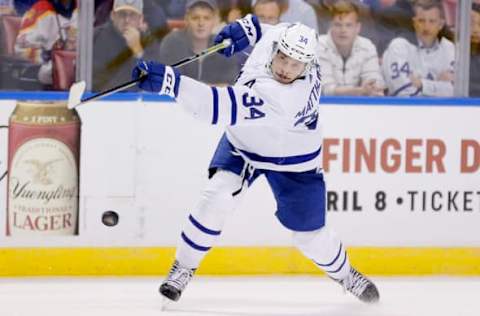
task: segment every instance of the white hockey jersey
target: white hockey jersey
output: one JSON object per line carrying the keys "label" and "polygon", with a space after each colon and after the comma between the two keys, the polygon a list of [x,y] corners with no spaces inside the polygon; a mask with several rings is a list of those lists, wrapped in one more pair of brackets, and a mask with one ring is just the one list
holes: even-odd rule
{"label": "white hockey jersey", "polygon": [[322,135],[319,111],[319,101],[321,90],[321,79],[318,65],[312,68],[304,78],[300,78],[289,84],[282,84],[273,79],[266,65],[270,62],[273,45],[288,24],[280,24],[267,30],[263,29],[263,37],[256,45],[243,68],[235,85],[226,87],[211,87],[182,75],[177,100],[182,106],[197,117],[213,124],[227,124],[226,135],[231,144],[236,148],[236,152],[257,169],[301,172],[321,167],[321,153]]}
{"label": "white hockey jersey", "polygon": [[[396,96],[442,96],[444,97],[453,96],[453,83],[449,81],[440,81],[438,78],[441,73],[445,71],[454,72],[454,55],[455,51],[454,44],[444,37],[431,48],[427,48],[412,43],[406,39],[402,38],[396,38],[390,44],[384,53],[382,67],[389,95]],[[418,89],[413,86],[409,77],[412,73],[421,77],[422,83],[422,89]]]}

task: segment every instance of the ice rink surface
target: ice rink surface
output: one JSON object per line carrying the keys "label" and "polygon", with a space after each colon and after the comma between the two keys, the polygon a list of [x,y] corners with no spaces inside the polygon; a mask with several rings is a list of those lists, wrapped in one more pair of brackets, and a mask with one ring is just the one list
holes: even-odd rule
{"label": "ice rink surface", "polygon": [[373,278],[380,290],[381,302],[373,306],[363,304],[350,295],[344,295],[341,287],[325,277],[295,276],[287,277],[220,277],[216,278],[196,277],[188,287],[180,302],[170,304],[165,311],[161,311],[162,300],[157,290],[162,278],[36,278],[0,279],[0,316],[7,316],[130,316],[149,316],[153,315],[182,316],[357,316],[480,316],[480,278],[451,278],[447,277],[425,278]]}

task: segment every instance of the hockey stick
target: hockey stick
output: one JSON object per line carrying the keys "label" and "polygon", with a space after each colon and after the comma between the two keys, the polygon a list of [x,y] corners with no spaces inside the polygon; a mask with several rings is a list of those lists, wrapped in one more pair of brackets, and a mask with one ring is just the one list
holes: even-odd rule
{"label": "hockey stick", "polygon": [[[148,72],[142,72],[138,78],[104,91],[97,94],[84,99],[81,98],[85,90],[85,81],[81,81],[73,84],[70,88],[69,92],[69,96],[67,105],[70,110],[82,104],[105,97],[114,93],[130,88],[134,86],[139,82],[143,80],[148,76]],[[210,47],[196,54],[189,57],[183,59],[170,66],[172,67],[180,67],[190,63],[201,58],[212,54],[231,45],[231,40],[227,39],[223,41],[223,42]]]}

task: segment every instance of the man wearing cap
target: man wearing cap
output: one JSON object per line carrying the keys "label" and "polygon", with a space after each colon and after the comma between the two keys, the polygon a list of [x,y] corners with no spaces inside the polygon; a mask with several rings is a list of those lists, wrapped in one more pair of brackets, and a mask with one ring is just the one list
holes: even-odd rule
{"label": "man wearing cap", "polygon": [[[217,14],[218,6],[216,0],[188,0],[186,4],[186,10],[185,19],[186,25],[185,29],[172,31],[163,40],[161,44],[158,59],[163,63],[168,64],[172,64],[178,61],[179,59],[193,55],[213,45],[213,37],[212,33],[215,26],[215,15]],[[212,55],[207,58],[194,62],[178,69],[182,74],[209,84],[220,84],[233,83],[238,73],[239,67],[234,59],[229,59],[219,55]]]}
{"label": "man wearing cap", "polygon": [[93,89],[98,91],[110,88],[123,83],[129,80],[131,68],[135,65],[137,58],[152,58],[155,45],[146,48],[144,44],[145,34],[145,27],[143,11],[143,0],[115,0],[110,17],[110,21],[95,30],[94,42],[93,75]]}

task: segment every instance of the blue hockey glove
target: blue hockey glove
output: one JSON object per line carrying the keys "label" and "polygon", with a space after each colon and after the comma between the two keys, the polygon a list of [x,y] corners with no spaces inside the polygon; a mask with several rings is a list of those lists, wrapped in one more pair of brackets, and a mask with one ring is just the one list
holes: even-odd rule
{"label": "blue hockey glove", "polygon": [[250,45],[255,45],[260,39],[262,35],[261,30],[260,24],[257,17],[253,15],[249,14],[244,17],[236,21],[225,26],[215,38],[214,40],[215,44],[221,43],[226,39],[230,39],[233,44],[226,48],[219,51],[219,52],[227,57],[230,57],[234,54],[244,49]]}
{"label": "blue hockey glove", "polygon": [[145,78],[138,83],[138,87],[143,90],[151,92],[157,92],[161,95],[167,95],[174,98],[178,95],[178,91],[180,80],[180,73],[175,69],[169,66],[152,61],[146,61],[140,60],[132,72],[132,79],[137,79],[144,74],[146,74]]}

